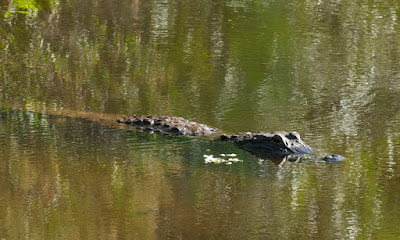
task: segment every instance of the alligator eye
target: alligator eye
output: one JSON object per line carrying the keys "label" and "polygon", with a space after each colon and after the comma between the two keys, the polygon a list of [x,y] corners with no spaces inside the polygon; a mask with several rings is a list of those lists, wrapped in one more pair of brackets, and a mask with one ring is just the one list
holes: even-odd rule
{"label": "alligator eye", "polygon": [[296,132],[291,132],[289,133],[288,133],[286,137],[289,139],[300,139],[300,135]]}

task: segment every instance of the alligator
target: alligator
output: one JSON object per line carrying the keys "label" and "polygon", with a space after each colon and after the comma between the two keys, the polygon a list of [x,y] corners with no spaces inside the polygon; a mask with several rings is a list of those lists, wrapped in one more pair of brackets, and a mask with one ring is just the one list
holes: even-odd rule
{"label": "alligator", "polygon": [[[258,132],[260,133],[252,133],[248,132],[229,135],[224,133],[216,128],[190,121],[181,117],[156,116],[144,115],[132,115],[125,118],[118,119],[117,122],[132,126],[139,130],[150,133],[154,133],[162,135],[175,136],[217,136],[223,141],[229,142],[242,149],[249,152],[258,157],[266,159],[281,159],[293,161],[297,161],[302,155],[312,153],[311,147],[301,140],[300,135],[296,132],[289,132],[279,131],[268,133]],[[342,155],[329,155],[323,158],[326,162],[339,162],[345,159]]]}

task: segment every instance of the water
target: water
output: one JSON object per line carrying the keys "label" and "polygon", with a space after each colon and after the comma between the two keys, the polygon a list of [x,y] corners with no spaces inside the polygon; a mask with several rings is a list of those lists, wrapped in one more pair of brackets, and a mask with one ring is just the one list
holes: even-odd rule
{"label": "water", "polygon": [[[400,95],[399,3],[395,1],[277,1],[176,1],[148,0],[144,1],[52,0],[4,1],[0,2],[0,205],[0,239],[158,239],[392,239],[400,235],[399,205]],[[316,154],[296,163],[261,160],[229,144],[208,138],[183,137],[179,138],[162,137],[120,128],[100,119],[108,119],[130,113],[180,116],[231,132],[244,131],[297,131]],[[233,152],[242,162],[229,164],[206,164],[204,155],[219,156]],[[322,156],[333,153],[347,156],[345,163],[328,164],[318,159]]]}

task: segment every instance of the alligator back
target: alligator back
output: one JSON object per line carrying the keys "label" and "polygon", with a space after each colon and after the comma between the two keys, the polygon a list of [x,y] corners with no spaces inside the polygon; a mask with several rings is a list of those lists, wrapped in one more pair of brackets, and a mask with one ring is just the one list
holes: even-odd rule
{"label": "alligator back", "polygon": [[211,128],[204,124],[199,124],[195,122],[190,121],[181,117],[156,116],[144,115],[132,115],[126,118],[119,119],[118,122],[123,123],[134,126],[138,129],[141,130],[153,133],[157,133],[163,135],[170,135],[175,136],[182,135],[199,136],[210,135],[218,133],[218,130],[215,128]]}

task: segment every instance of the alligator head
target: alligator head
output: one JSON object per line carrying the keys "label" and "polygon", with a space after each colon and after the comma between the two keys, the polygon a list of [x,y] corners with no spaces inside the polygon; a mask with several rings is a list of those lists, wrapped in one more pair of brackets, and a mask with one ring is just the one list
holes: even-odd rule
{"label": "alligator head", "polygon": [[312,150],[306,143],[301,140],[300,135],[296,132],[291,132],[289,133],[281,131],[276,132],[268,133],[243,133],[235,135],[222,135],[220,140],[231,142],[237,146],[258,156],[264,157],[283,156],[289,155],[308,154],[312,152]]}

